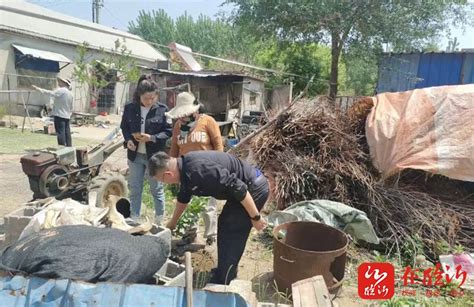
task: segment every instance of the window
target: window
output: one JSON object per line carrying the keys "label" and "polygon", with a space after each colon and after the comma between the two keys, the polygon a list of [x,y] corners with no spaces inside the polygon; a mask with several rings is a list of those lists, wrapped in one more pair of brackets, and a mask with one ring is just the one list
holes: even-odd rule
{"label": "window", "polygon": [[31,85],[35,85],[45,89],[52,89],[56,88],[56,81],[57,73],[48,72],[32,70],[20,68],[17,68],[16,71],[19,76],[17,78],[18,88],[26,88],[31,89]]}
{"label": "window", "polygon": [[99,81],[106,81],[107,85],[105,87],[98,89],[98,96],[97,103],[98,111],[100,112],[104,111],[109,112],[114,111],[112,110],[115,106],[115,91],[117,76],[117,70],[107,68],[106,66],[98,62],[95,66],[95,74]]}
{"label": "window", "polygon": [[14,48],[15,60],[15,65],[18,76],[17,78],[18,88],[30,88],[34,85],[47,89],[54,89],[56,86],[56,78],[59,71],[59,63],[55,61],[41,59],[32,57],[29,55],[22,54],[21,52]]}
{"label": "window", "polygon": [[256,105],[257,103],[257,93],[253,92],[250,92],[250,96],[249,103],[251,105]]}

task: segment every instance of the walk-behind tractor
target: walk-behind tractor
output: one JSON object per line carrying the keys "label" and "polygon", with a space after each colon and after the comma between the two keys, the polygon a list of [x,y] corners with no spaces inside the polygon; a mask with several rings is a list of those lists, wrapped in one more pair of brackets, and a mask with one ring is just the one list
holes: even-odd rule
{"label": "walk-behind tractor", "polygon": [[50,197],[54,197],[58,199],[62,199],[70,197],[80,201],[87,201],[88,192],[93,191],[97,193],[97,206],[102,206],[106,197],[111,194],[123,197],[128,197],[127,185],[124,177],[119,172],[112,172],[99,174],[99,170],[106,159],[118,148],[123,145],[123,139],[120,135],[119,129],[117,128],[105,138],[103,142],[89,150],[85,148],[64,147],[59,149],[37,151],[26,155],[21,158],[22,169],[29,179],[30,188],[33,192],[33,198],[36,199]]}

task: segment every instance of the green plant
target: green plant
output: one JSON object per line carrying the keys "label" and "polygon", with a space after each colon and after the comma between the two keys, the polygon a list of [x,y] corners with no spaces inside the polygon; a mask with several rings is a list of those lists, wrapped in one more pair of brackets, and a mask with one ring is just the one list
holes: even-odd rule
{"label": "green plant", "polygon": [[131,51],[127,49],[125,38],[121,42],[118,38],[115,42],[115,47],[110,50],[106,50],[100,47],[99,54],[100,59],[89,60],[90,56],[88,55],[90,50],[88,43],[85,42],[77,47],[78,58],[76,58],[73,76],[79,83],[87,86],[93,99],[97,99],[100,91],[115,82],[134,82],[139,79],[140,71],[131,55]]}
{"label": "green plant", "polygon": [[414,266],[415,262],[415,259],[417,255],[424,255],[424,245],[422,240],[418,234],[415,234],[401,246],[400,251],[400,256],[402,264],[406,266],[407,265]]}
{"label": "green plant", "polygon": [[449,254],[451,251],[451,247],[447,241],[443,240],[441,241],[436,242],[434,252],[438,255],[442,255]]}
{"label": "green plant", "polygon": [[374,258],[374,262],[387,262],[387,256],[382,254],[378,251],[374,250],[373,252],[375,257]]}
{"label": "green plant", "polygon": [[178,223],[174,232],[178,236],[182,236],[192,227],[197,224],[201,213],[205,207],[209,199],[205,197],[194,197],[188,205],[184,213],[181,217]]}

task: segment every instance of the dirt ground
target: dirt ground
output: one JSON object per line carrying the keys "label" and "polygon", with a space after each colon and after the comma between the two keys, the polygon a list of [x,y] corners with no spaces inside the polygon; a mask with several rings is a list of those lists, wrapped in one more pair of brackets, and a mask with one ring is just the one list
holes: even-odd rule
{"label": "dirt ground", "polygon": [[[28,178],[21,169],[20,158],[25,154],[24,150],[29,148],[33,142],[29,141],[37,135],[29,133],[30,127],[29,121],[26,119],[24,134],[15,134],[16,137],[25,139],[19,142],[21,148],[15,149],[11,151],[0,151],[0,184],[0,196],[2,200],[2,205],[0,208],[0,217],[2,217],[29,201],[33,197],[29,187]],[[110,115],[106,117],[97,116],[96,121],[98,124],[108,122],[105,127],[89,125],[80,127],[73,124],[71,128],[73,143],[74,144],[76,139],[81,141],[77,143],[82,146],[86,144],[92,146],[98,143],[108,135],[116,126],[120,119],[115,115]],[[118,149],[108,161],[107,169],[115,169],[120,166],[123,170],[123,163],[126,167],[126,160],[120,159],[120,156],[125,157],[125,152]],[[43,130],[44,123],[41,118],[32,117],[31,122],[33,129]],[[11,116],[11,121],[21,128],[22,126],[23,117],[19,116]],[[7,116],[3,119],[10,124],[10,117]],[[54,136],[51,136],[51,143],[55,143]],[[2,144],[10,141],[2,139]],[[35,146],[45,145],[40,143],[33,145]],[[4,146],[8,147],[8,143]]]}
{"label": "dirt ground", "polygon": [[20,160],[21,155],[2,155],[0,157],[0,172],[3,176],[0,176],[0,193],[2,200],[2,204],[0,207],[0,217],[2,217],[14,210],[32,198],[32,194],[29,190],[28,178],[23,173],[21,169]]}
{"label": "dirt ground", "polygon": [[[239,266],[238,279],[251,280],[253,284],[253,289],[260,301],[287,303],[286,294],[275,291],[272,272],[273,270],[273,256],[272,251],[263,244],[259,234],[253,230],[250,237],[242,259]],[[0,217],[4,216],[31,199],[32,193],[30,192],[28,180],[21,169],[20,159],[23,154],[0,154],[0,171],[2,175],[0,178],[0,194],[3,200],[0,210]],[[73,127],[73,143],[75,138],[90,139],[91,144],[97,143],[113,130],[113,124],[106,128],[88,126],[78,127]],[[216,243],[213,246],[206,248],[206,252],[193,255],[193,261],[195,269],[207,271],[216,265],[217,253]],[[103,167],[103,171],[117,170],[125,173],[127,169],[126,150],[120,148],[107,160]],[[339,306],[356,306],[345,302]],[[42,123],[37,123],[38,127]],[[347,292],[346,288],[343,289]]]}

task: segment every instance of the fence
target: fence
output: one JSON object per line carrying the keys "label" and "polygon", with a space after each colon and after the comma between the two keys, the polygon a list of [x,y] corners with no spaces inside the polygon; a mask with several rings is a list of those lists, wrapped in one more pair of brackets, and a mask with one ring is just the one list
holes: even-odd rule
{"label": "fence", "polygon": [[[56,77],[47,77],[42,75],[26,74],[17,74],[3,73],[4,80],[0,95],[0,105],[7,109],[7,114],[12,115],[24,115],[23,98],[31,116],[39,116],[44,106],[51,103],[49,95],[44,95],[33,90],[32,85],[36,85],[46,89],[54,89],[56,86]],[[118,115],[129,98],[127,94],[131,83],[117,83],[100,90],[96,95],[96,104],[91,103],[92,97],[90,89],[87,85],[83,85],[72,79],[72,93],[74,98],[73,109],[76,112],[88,112],[96,114],[100,112],[106,112],[110,114],[117,113]],[[26,97],[17,97],[21,94]]]}

